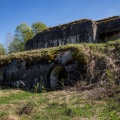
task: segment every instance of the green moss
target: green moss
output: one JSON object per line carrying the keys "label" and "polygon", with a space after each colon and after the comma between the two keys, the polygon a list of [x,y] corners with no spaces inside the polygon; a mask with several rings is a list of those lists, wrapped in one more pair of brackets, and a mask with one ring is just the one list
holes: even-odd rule
{"label": "green moss", "polygon": [[113,20],[115,20],[119,18],[120,16],[112,16],[114,17],[110,17],[100,20],[99,20],[95,22],[101,23],[102,22],[107,23]]}

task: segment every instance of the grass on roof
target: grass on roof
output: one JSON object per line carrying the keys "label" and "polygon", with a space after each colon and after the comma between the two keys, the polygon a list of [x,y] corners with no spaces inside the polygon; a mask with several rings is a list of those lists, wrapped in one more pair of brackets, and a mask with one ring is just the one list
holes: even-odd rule
{"label": "grass on roof", "polygon": [[90,43],[72,44],[69,44],[57,47],[53,47],[41,49],[39,49],[28,51],[21,52],[9,54],[10,55],[0,56],[0,67],[4,66],[8,64],[12,61],[14,60],[23,61],[34,62],[47,60],[49,61],[50,59],[50,61],[54,60],[56,55],[61,52],[68,50],[71,50],[73,53],[73,57],[75,57],[75,59],[79,59],[79,57],[81,57],[85,60],[87,60],[88,54],[86,54],[86,50],[89,49],[94,52],[103,53],[107,52],[106,51],[106,49],[113,48],[117,47],[120,48],[120,39],[119,39],[115,41],[110,41],[106,43],[102,43],[98,44]]}

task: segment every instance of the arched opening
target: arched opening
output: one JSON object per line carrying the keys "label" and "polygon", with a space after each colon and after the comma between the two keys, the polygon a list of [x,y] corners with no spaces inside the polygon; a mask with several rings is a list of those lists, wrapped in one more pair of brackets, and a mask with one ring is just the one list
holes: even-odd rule
{"label": "arched opening", "polygon": [[67,73],[64,67],[62,66],[55,66],[55,67],[51,69],[49,76],[48,80],[49,78],[49,85],[51,89],[56,89],[62,87],[64,84],[66,78],[67,80]]}

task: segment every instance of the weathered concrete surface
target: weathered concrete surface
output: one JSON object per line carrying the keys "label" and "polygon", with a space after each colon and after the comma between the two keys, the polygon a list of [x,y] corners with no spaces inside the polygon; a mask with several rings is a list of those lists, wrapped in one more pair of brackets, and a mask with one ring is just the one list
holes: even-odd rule
{"label": "weathered concrete surface", "polygon": [[[82,76],[85,71],[84,66],[82,65],[80,65],[80,63],[73,59],[72,55],[72,51],[68,50],[57,54],[57,55],[54,62],[51,62],[47,63],[44,61],[39,63],[35,63],[31,65],[27,66],[26,62],[19,62],[16,60],[12,61],[9,65],[5,66],[4,66],[2,71],[0,71],[0,80],[2,80],[5,84],[10,86],[13,87],[27,87],[25,88],[30,89],[34,88],[39,82],[39,88],[41,89],[43,86],[47,88],[55,89],[59,87],[61,87],[61,85],[70,85],[74,83],[75,81],[79,80],[81,74]],[[4,75],[4,81],[3,78],[3,73]]]}
{"label": "weathered concrete surface", "polygon": [[100,42],[104,41],[115,40],[119,38],[120,38],[120,16],[115,16],[113,17],[109,17],[111,18],[104,19],[97,21],[96,20],[98,27],[99,38]]}
{"label": "weathered concrete surface", "polygon": [[35,49],[45,48],[59,46],[67,44],[73,44],[85,42],[94,43],[104,42],[110,40],[114,40],[118,38],[120,38],[120,16],[115,16],[113,17],[112,17],[96,21],[91,20],[87,19],[77,20],[79,21],[70,22],[70,23],[57,26],[50,28],[49,28],[45,30],[40,33],[37,34],[31,39],[26,42],[25,45],[26,50],[30,50]]}
{"label": "weathered concrete surface", "polygon": [[40,33],[36,34],[33,38],[33,39],[27,41],[25,45],[27,51],[28,50],[42,48],[52,47],[57,46],[59,46],[71,43],[73,44],[77,43],[86,42],[94,42],[92,43],[96,42],[97,33],[96,33],[97,31],[96,26],[94,22],[94,21],[86,19],[81,20],[77,21],[62,25],[50,28],[47,29]]}

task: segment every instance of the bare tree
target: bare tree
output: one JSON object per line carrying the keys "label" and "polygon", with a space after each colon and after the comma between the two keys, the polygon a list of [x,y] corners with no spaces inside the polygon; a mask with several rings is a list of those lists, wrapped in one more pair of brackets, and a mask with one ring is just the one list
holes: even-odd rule
{"label": "bare tree", "polygon": [[13,39],[13,36],[11,32],[8,32],[6,35],[5,42],[5,46],[7,50],[8,53],[8,47],[11,43]]}

